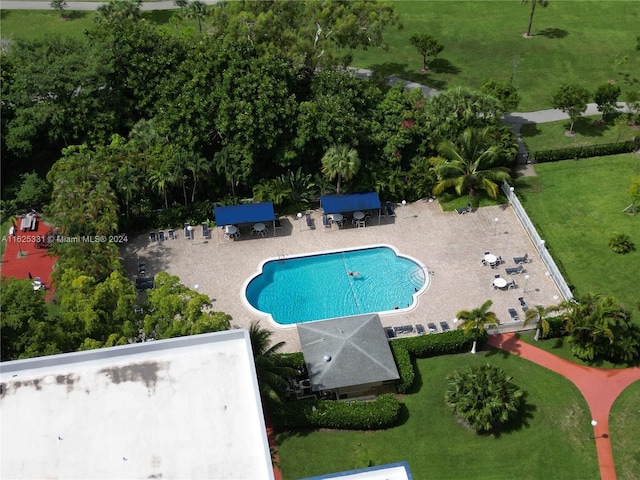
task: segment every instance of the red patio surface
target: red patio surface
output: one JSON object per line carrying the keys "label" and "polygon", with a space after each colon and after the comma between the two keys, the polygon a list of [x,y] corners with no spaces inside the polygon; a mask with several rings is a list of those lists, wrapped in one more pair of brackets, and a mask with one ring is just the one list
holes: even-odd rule
{"label": "red patio surface", "polygon": [[36,231],[30,231],[26,232],[18,231],[15,237],[6,236],[6,241],[5,250],[2,261],[1,272],[2,276],[12,277],[25,279],[29,278],[29,272],[34,277],[40,277],[42,281],[46,286],[48,290],[45,298],[50,301],[53,296],[53,289],[51,285],[51,275],[57,258],[48,255],[48,250],[35,248],[35,240],[49,231],[50,226],[42,222],[38,222],[38,227]]}
{"label": "red patio surface", "polygon": [[625,388],[634,382],[640,380],[640,367],[621,369],[604,369],[582,366],[566,360],[519,340],[515,334],[490,335],[487,343],[491,346],[502,349],[526,359],[562,375],[574,383],[581,392],[589,406],[592,418],[598,422],[594,429],[594,439],[597,449],[600,471],[602,480],[616,480],[616,475],[609,433],[609,416],[610,410],[615,400]]}

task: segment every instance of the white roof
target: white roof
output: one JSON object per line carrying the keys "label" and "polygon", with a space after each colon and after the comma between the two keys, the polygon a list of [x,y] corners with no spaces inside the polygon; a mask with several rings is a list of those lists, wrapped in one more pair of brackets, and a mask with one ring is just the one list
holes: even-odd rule
{"label": "white roof", "polygon": [[0,401],[1,462],[0,478],[25,478],[116,479],[141,478],[273,479],[273,472],[248,332],[243,329],[103,349],[0,363]]}

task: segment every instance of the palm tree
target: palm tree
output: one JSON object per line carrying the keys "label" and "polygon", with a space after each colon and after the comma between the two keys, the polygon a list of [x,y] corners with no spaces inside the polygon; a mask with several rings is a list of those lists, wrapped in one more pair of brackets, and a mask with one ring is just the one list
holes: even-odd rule
{"label": "palm tree", "polygon": [[189,160],[186,167],[193,175],[193,185],[192,198],[191,197],[192,204],[195,200],[195,198],[198,176],[209,173],[211,169],[211,164],[208,160],[198,155],[197,156]]}
{"label": "palm tree", "polygon": [[116,181],[116,187],[124,200],[126,208],[126,215],[128,219],[130,215],[130,203],[134,198],[136,193],[140,191],[143,178],[139,171],[127,163],[118,169]]}
{"label": "palm tree", "polygon": [[265,399],[269,399],[278,402],[282,399],[280,396],[288,385],[287,379],[295,377],[297,371],[286,364],[282,356],[278,352],[285,344],[285,342],[279,342],[270,346],[270,339],[272,332],[261,327],[259,321],[254,321],[250,324],[249,331],[250,340],[253,352],[258,382],[261,393]]}
{"label": "palm tree", "polygon": [[499,189],[498,183],[510,180],[509,169],[505,167],[497,167],[493,166],[498,160],[502,152],[500,148],[495,145],[489,146],[491,131],[488,127],[481,130],[473,128],[466,128],[457,144],[447,139],[439,144],[438,149],[442,157],[431,159],[439,180],[433,189],[433,194],[437,196],[450,187],[454,187],[456,192],[460,196],[467,193],[471,196],[475,196],[476,190],[484,190],[492,198],[496,199]]}
{"label": "palm tree", "polygon": [[528,323],[535,322],[536,326],[536,332],[534,337],[534,341],[537,341],[541,338],[545,338],[548,334],[550,329],[550,325],[548,321],[545,317],[547,313],[557,310],[557,307],[550,307],[546,308],[540,305],[537,305],[533,308],[531,308],[526,311],[524,325],[526,326]]}
{"label": "palm tree", "polygon": [[[549,1],[547,0],[530,0],[531,4],[530,18],[527,30],[526,37],[530,37],[532,35],[530,34],[534,15],[535,11],[536,5],[539,4],[544,8],[545,8],[549,5]],[[524,3],[528,0],[523,0],[523,4]]]}
{"label": "palm tree", "polygon": [[187,4],[183,11],[187,18],[193,18],[197,19],[199,27],[199,32],[202,33],[202,21],[208,14],[208,6],[203,1],[196,0],[188,4]]}
{"label": "palm tree", "polygon": [[357,151],[345,144],[340,145],[329,148],[322,158],[322,173],[331,180],[337,177],[336,193],[340,193],[342,179],[349,180],[353,178],[357,173],[361,164]]}
{"label": "palm tree", "polygon": [[492,304],[492,300],[488,300],[479,307],[472,310],[465,310],[459,311],[456,315],[460,322],[456,328],[461,328],[467,333],[474,332],[474,338],[471,353],[475,355],[476,351],[477,341],[481,330],[484,330],[485,325],[494,326],[498,325],[499,321],[495,313],[489,310]]}
{"label": "palm tree", "polygon": [[490,431],[516,417],[524,402],[524,393],[501,368],[486,364],[470,367],[461,372],[456,372],[448,377],[448,386],[445,396],[445,402],[452,410],[455,415],[477,431]]}

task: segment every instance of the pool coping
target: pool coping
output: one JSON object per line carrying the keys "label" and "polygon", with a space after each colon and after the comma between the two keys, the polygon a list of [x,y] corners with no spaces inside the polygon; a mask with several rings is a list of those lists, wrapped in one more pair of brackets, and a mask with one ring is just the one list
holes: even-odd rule
{"label": "pool coping", "polygon": [[[430,274],[428,267],[418,259],[412,256],[403,254],[394,246],[389,244],[375,244],[346,248],[338,248],[308,253],[302,253],[288,256],[286,255],[281,255],[277,257],[270,257],[260,262],[254,274],[243,283],[240,294],[241,300],[244,306],[252,313],[268,320],[270,324],[277,328],[286,329],[291,329],[296,328],[299,323],[308,323],[316,321],[323,321],[338,318],[357,316],[365,314],[377,314],[382,317],[384,316],[393,315],[410,312],[418,307],[418,297],[427,291],[431,283]],[[338,317],[331,317],[287,324],[281,324],[274,320],[272,314],[257,309],[248,301],[246,293],[249,284],[256,278],[264,273],[264,266],[268,263],[276,261],[287,260],[323,255],[372,249],[376,248],[386,248],[394,252],[397,257],[401,257],[409,260],[418,265],[425,275],[425,283],[421,289],[412,294],[412,301],[409,307],[398,308],[379,312],[367,312],[350,315],[345,315]]]}

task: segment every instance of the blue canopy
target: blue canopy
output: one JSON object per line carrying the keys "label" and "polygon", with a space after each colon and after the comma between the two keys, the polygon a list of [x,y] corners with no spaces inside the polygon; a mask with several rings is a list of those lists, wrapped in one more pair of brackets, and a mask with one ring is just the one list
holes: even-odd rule
{"label": "blue canopy", "polygon": [[320,201],[322,207],[325,214],[352,212],[359,211],[380,209],[381,205],[378,194],[377,192],[369,192],[365,193],[362,193],[346,195],[326,196],[321,196]]}
{"label": "blue canopy", "polygon": [[242,205],[226,206],[214,207],[214,212],[216,224],[220,226],[272,221],[275,221],[275,215],[272,202],[259,203]]}

